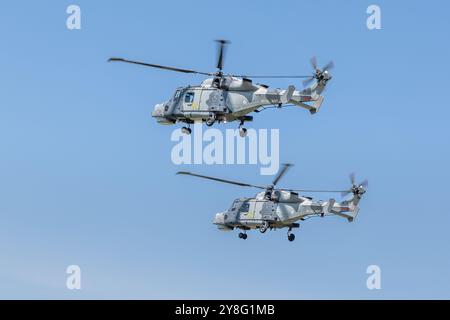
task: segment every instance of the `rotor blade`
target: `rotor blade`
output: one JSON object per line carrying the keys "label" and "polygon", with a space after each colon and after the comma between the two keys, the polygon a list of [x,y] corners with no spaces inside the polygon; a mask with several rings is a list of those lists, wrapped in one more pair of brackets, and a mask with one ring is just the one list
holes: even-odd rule
{"label": "rotor blade", "polygon": [[360,183],[360,186],[363,186],[364,188],[368,187],[368,180],[366,179],[364,180]]}
{"label": "rotor blade", "polygon": [[281,189],[283,190],[293,192],[308,192],[321,193],[319,192],[328,193],[340,193],[347,192],[347,190],[318,190],[300,189]]}
{"label": "rotor blade", "polygon": [[352,190],[345,190],[347,191],[342,191],[341,194],[342,197],[346,197],[348,194],[352,193]]}
{"label": "rotor blade", "polygon": [[355,173],[353,172],[349,174],[349,177],[352,185],[355,185]]}
{"label": "rotor blade", "polygon": [[180,175],[188,175],[201,178],[207,179],[220,182],[237,185],[240,186],[248,187],[252,187],[262,189],[266,189],[266,187],[259,186],[245,183],[234,181],[218,178],[203,175],[195,174],[190,172],[186,172],[182,171],[175,174]]}
{"label": "rotor blade", "polygon": [[335,62],[331,61],[325,65],[322,69],[322,71],[326,71],[331,69],[334,68],[334,63]]}
{"label": "rotor blade", "polygon": [[224,53],[225,49],[225,45],[229,43],[229,41],[225,40],[216,40],[216,41],[218,44],[218,50],[217,65],[217,69],[222,70],[223,66]]}
{"label": "rotor blade", "polygon": [[172,67],[153,64],[136,61],[113,57],[108,60],[108,62],[122,62],[139,65],[150,67],[152,67],[162,69],[179,72],[185,73],[196,74],[207,75],[211,75],[211,73],[200,72],[198,71],[188,69],[184,69]]}
{"label": "rotor blade", "polygon": [[309,79],[304,80],[302,83],[304,87],[310,86],[308,85],[311,84],[314,79],[314,77],[312,76],[310,76]]}
{"label": "rotor blade", "polygon": [[312,78],[312,76],[300,75],[229,75],[231,76],[241,78]]}
{"label": "rotor blade", "polygon": [[287,164],[283,164],[283,168],[279,171],[278,175],[277,175],[272,183],[272,184],[274,187],[285,174],[288,169],[293,165],[288,163]]}
{"label": "rotor blade", "polygon": [[314,56],[310,58],[310,62],[314,70],[317,70],[317,60],[316,56]]}

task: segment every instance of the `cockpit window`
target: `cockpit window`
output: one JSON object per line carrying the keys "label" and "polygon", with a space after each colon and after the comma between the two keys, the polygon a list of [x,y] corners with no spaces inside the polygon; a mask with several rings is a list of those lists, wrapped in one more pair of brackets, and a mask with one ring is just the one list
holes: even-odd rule
{"label": "cockpit window", "polygon": [[230,209],[230,211],[235,211],[237,208],[240,202],[239,200],[235,200],[232,205]]}
{"label": "cockpit window", "polygon": [[194,92],[187,92],[185,95],[184,102],[187,103],[192,103],[194,99]]}
{"label": "cockpit window", "polygon": [[181,93],[181,90],[177,90],[175,93],[174,98],[174,100],[177,100],[179,97]]}
{"label": "cockpit window", "polygon": [[244,202],[240,208],[239,210],[240,212],[244,212],[244,213],[249,211],[249,204],[248,202]]}

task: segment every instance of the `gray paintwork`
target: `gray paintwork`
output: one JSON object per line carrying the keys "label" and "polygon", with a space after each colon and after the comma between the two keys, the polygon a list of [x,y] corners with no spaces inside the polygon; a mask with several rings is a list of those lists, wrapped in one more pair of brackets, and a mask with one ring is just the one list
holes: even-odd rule
{"label": "gray paintwork", "polygon": [[295,86],[290,86],[286,89],[272,89],[260,84],[253,84],[251,80],[227,76],[223,77],[218,85],[215,81],[216,78],[207,78],[201,85],[178,88],[172,98],[165,102],[155,106],[152,116],[161,124],[174,124],[178,122],[192,123],[196,121],[229,122],[238,120],[242,122],[251,121],[247,115],[263,107],[272,106],[295,105],[307,109],[313,114],[318,111],[323,101],[321,94],[331,76],[325,71],[321,79],[309,87],[301,91],[295,90]]}
{"label": "gray paintwork", "polygon": [[[178,172],[178,174],[188,175],[205,179],[246,187],[258,188],[264,190],[251,198],[243,198],[235,199],[231,206],[228,210],[216,214],[214,218],[213,222],[220,230],[229,231],[236,229],[249,230],[254,229],[258,229],[263,233],[270,229],[288,228],[288,237],[291,242],[296,237],[289,233],[292,229],[300,227],[298,221],[302,221],[314,216],[324,217],[333,215],[345,218],[351,223],[359,213],[359,203],[366,190],[368,184],[367,180],[357,184],[355,180],[354,174],[350,174],[351,188],[346,190],[299,190],[276,188],[277,183],[285,174],[288,168],[293,165],[288,164],[284,164],[282,168],[271,184],[265,187],[251,184],[187,172]],[[345,196],[352,193],[351,197],[339,202],[332,198],[326,201],[316,200],[310,197],[300,195],[299,192],[340,192]],[[239,237],[247,238],[241,233]]]}
{"label": "gray paintwork", "polygon": [[294,223],[312,216],[323,216],[336,215],[346,218],[351,223],[357,215],[359,210],[358,205],[361,198],[365,191],[361,186],[359,192],[355,194],[349,199],[341,202],[337,202],[333,199],[326,201],[315,201],[308,197],[301,196],[295,192],[280,190],[274,190],[269,198],[265,192],[258,193],[254,198],[244,198],[236,199],[228,210],[216,214],[213,221],[221,230],[233,230],[234,228],[249,229],[257,229],[268,224],[269,228],[288,228],[297,227]]}
{"label": "gray paintwork", "polygon": [[[280,107],[287,105],[295,105],[307,109],[313,114],[318,111],[323,101],[322,93],[328,81],[332,78],[328,71],[334,65],[331,61],[320,70],[317,66],[317,61],[314,56],[310,61],[314,71],[311,76],[300,76],[296,75],[284,76],[254,76],[226,74],[223,72],[224,50],[229,41],[217,39],[218,49],[216,72],[202,72],[194,70],[161,65],[120,58],[110,58],[109,61],[115,61],[178,72],[190,74],[197,74],[210,76],[199,85],[178,88],[172,98],[155,106],[152,115],[160,124],[173,124],[180,122],[190,125],[195,122],[205,122],[209,126],[217,123],[235,121],[240,121],[240,129],[244,123],[254,119],[249,114],[261,108],[274,105]],[[253,83],[251,78],[306,78],[304,84],[315,81],[311,86],[299,91],[292,85],[285,89],[272,89],[265,85]],[[191,132],[187,126],[182,129],[186,134]],[[242,127],[241,134],[245,135],[246,130]]]}

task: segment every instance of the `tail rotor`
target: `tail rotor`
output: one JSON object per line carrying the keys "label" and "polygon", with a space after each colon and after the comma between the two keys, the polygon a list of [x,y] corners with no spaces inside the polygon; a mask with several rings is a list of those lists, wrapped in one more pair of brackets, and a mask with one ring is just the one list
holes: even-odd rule
{"label": "tail rotor", "polygon": [[334,62],[332,61],[329,62],[324,66],[321,68],[323,69],[319,69],[317,65],[317,59],[314,55],[310,60],[311,65],[313,69],[313,75],[302,82],[305,87],[310,85],[314,80],[326,82],[332,78],[329,72],[333,67],[334,69]]}
{"label": "tail rotor", "polygon": [[366,191],[366,189],[368,186],[368,180],[366,179],[359,183],[356,183],[356,180],[355,173],[350,173],[349,177],[351,184],[351,188],[341,193],[342,197],[344,197],[351,193],[355,195],[359,195],[359,196],[363,195]]}

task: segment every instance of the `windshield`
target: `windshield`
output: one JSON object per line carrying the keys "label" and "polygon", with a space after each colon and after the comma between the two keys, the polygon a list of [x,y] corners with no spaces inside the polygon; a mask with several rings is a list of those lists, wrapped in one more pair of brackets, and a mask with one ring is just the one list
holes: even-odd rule
{"label": "windshield", "polygon": [[236,211],[236,210],[239,206],[241,202],[239,199],[235,199],[233,203],[229,210],[232,211]]}
{"label": "windshield", "polygon": [[181,94],[182,90],[176,90],[176,91],[172,99],[171,100],[175,102],[177,102],[177,101],[179,98]]}

